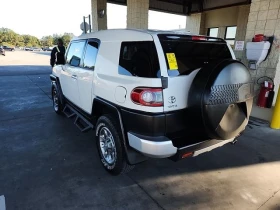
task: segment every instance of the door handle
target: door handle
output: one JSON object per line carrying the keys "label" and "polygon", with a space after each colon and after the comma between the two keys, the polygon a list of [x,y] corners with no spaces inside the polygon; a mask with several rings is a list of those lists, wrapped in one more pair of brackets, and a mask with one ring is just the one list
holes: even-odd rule
{"label": "door handle", "polygon": [[77,79],[77,75],[72,75],[71,78],[75,79],[76,81]]}

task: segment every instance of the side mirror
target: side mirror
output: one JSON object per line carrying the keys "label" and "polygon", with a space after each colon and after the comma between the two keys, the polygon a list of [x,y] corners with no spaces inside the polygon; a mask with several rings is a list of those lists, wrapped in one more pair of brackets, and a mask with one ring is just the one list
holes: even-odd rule
{"label": "side mirror", "polygon": [[75,56],[73,56],[70,61],[70,65],[73,66],[78,67],[80,65],[80,61],[81,59]]}

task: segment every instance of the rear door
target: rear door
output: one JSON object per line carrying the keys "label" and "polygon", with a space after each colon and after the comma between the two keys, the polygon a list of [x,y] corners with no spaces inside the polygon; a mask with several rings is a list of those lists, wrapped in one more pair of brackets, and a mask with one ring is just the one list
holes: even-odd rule
{"label": "rear door", "polygon": [[78,70],[80,67],[84,50],[85,42],[87,41],[83,40],[78,40],[80,41],[75,41],[71,42],[71,44],[68,50],[66,57],[66,63],[63,67],[63,70],[61,74],[60,79],[61,84],[63,93],[66,98],[73,103],[78,106],[80,105],[79,91],[78,84],[78,78],[77,74]]}
{"label": "rear door", "polygon": [[159,53],[161,68],[161,75],[168,78],[168,88],[164,89],[163,93],[164,99],[164,111],[167,112],[184,109],[188,106],[188,95],[193,79],[202,67],[210,62],[222,59],[232,58],[231,53],[226,43],[221,39],[196,36],[172,34],[160,34],[155,37],[155,42]]}

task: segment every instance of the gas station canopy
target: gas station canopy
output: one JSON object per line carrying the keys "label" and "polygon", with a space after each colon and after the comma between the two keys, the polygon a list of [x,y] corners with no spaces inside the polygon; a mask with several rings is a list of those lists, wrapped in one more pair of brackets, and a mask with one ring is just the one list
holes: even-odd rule
{"label": "gas station canopy", "polygon": [[[222,8],[241,5],[250,4],[251,4],[251,0],[150,0],[149,7],[150,10],[158,11],[175,14],[184,15],[189,15],[195,13]],[[127,4],[126,0],[107,0],[108,3],[118,4],[123,5],[127,5]]]}

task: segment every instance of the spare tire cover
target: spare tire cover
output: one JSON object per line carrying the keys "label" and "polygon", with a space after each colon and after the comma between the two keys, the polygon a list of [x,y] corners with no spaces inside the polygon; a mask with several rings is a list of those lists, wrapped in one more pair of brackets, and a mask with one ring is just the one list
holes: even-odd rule
{"label": "spare tire cover", "polygon": [[213,139],[224,140],[233,138],[239,135],[245,128],[248,123],[249,117],[252,109],[253,99],[253,85],[249,71],[241,62],[231,59],[217,62],[205,65],[197,74],[192,83],[188,97],[188,107],[191,114],[192,125],[193,129],[199,131],[199,136],[208,139]]}

